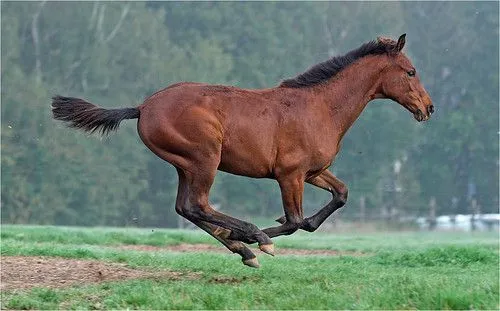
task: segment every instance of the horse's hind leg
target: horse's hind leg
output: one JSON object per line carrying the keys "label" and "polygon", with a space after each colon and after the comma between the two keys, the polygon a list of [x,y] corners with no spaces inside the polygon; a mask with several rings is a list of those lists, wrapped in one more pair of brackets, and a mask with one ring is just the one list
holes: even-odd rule
{"label": "horse's hind leg", "polygon": [[[228,229],[221,228],[205,222],[196,220],[192,220],[193,223],[214,237],[231,251],[240,255],[244,264],[253,267],[258,267],[259,265],[254,253],[241,242],[226,239],[230,232]],[[176,210],[181,216],[185,217],[184,212],[188,196],[188,187],[184,173],[180,170],[178,170],[179,178],[179,183],[176,204]]]}
{"label": "horse's hind leg", "polygon": [[227,239],[227,236],[229,236],[230,230],[219,227],[203,221],[193,221],[196,225],[211,235],[224,245],[227,248],[234,253],[238,253],[242,258],[244,264],[251,267],[258,268],[259,266],[258,260],[253,252],[241,242]]}
{"label": "horse's hind leg", "polygon": [[208,203],[208,191],[213,181],[215,172],[208,183],[207,174],[193,174],[179,169],[179,188],[176,206],[177,212],[213,236],[233,252],[240,254],[245,264],[254,267],[258,267],[258,263],[255,256],[241,241],[249,243],[258,242],[261,250],[269,254],[273,255],[273,244],[269,237],[268,237],[254,225],[228,216],[212,209]]}

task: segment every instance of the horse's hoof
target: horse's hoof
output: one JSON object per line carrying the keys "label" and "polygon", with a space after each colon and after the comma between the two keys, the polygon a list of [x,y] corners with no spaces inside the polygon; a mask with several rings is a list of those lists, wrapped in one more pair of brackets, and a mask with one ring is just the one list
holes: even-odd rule
{"label": "horse's hoof", "polygon": [[255,268],[259,268],[260,266],[260,265],[256,257],[255,258],[243,260],[243,263],[248,266],[251,267]]}
{"label": "horse's hoof", "polygon": [[286,221],[286,217],[284,216],[281,217],[275,220],[277,222],[281,224],[284,224]]}
{"label": "horse's hoof", "polygon": [[260,246],[259,244],[259,249],[265,253],[269,254],[269,255],[273,256],[275,255],[274,250],[274,244],[261,244]]}

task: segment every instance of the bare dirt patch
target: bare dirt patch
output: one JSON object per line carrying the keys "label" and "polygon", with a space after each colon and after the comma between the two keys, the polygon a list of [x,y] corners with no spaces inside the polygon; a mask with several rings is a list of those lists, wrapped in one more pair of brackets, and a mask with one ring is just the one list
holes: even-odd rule
{"label": "bare dirt patch", "polygon": [[0,290],[27,289],[34,287],[40,287],[55,288],[92,283],[98,283],[108,281],[145,278],[152,279],[171,279],[175,280],[186,279],[195,279],[200,277],[200,274],[194,273],[186,273],[161,270],[158,271],[129,268],[126,264],[109,263],[93,260],[80,260],[46,257],[1,256],[1,281]]}
{"label": "bare dirt patch", "polygon": [[[161,247],[148,245],[123,245],[116,247],[120,249],[142,251],[187,252],[208,252],[229,253],[231,252],[222,246],[218,246],[206,244],[181,244]],[[312,255],[335,256],[361,256],[366,255],[365,253],[350,251],[328,250],[299,249],[276,248],[276,255],[297,255],[301,256]],[[259,251],[258,248],[251,247],[253,251]]]}

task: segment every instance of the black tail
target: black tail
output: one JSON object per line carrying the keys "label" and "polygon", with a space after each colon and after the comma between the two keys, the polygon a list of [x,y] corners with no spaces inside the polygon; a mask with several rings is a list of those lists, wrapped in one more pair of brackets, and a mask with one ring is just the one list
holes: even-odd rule
{"label": "black tail", "polygon": [[139,118],[140,112],[138,108],[108,109],[101,108],[94,105],[81,99],[69,97],[57,96],[53,96],[52,109],[54,119],[67,122],[70,127],[78,128],[91,133],[99,131],[101,135],[107,134],[111,131],[116,130],[122,120]]}

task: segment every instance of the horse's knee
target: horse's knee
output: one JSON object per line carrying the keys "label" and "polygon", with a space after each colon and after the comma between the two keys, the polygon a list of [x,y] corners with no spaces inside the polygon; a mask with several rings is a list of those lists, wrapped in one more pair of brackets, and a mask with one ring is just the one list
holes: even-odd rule
{"label": "horse's knee", "polygon": [[288,235],[292,234],[298,230],[299,230],[301,226],[301,222],[297,222],[293,221],[295,222],[288,222],[283,225],[286,226],[284,231],[284,235]]}
{"label": "horse's knee", "polygon": [[318,229],[319,225],[318,224],[313,222],[311,219],[307,218],[306,218],[301,225],[301,229],[306,231],[309,232],[313,232]]}

